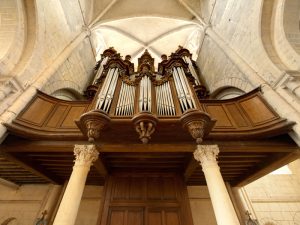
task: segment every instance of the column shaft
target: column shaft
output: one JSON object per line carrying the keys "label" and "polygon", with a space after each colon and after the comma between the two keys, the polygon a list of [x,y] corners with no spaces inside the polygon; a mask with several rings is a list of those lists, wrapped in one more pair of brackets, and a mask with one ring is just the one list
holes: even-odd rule
{"label": "column shaft", "polygon": [[232,203],[228,193],[224,182],[218,165],[216,159],[216,157],[219,151],[217,145],[198,145],[197,150],[193,153],[196,160],[201,162],[201,164],[205,177],[209,192],[213,207],[217,222],[218,225],[238,225],[240,224]]}
{"label": "column shaft", "polygon": [[74,225],[75,223],[83,192],[88,172],[93,161],[97,159],[98,153],[94,145],[75,145],[74,152],[76,156],[75,164],[66,189],[53,224],[54,225]]}

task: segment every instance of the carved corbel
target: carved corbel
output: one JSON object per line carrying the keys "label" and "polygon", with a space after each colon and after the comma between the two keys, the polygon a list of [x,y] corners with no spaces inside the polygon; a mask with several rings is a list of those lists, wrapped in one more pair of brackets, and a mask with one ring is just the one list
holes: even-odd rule
{"label": "carved corbel", "polygon": [[110,123],[111,120],[109,116],[104,112],[100,110],[93,110],[91,111],[81,115],[79,121],[75,121],[77,125],[83,134],[88,137],[88,141],[91,142],[95,142],[95,140],[99,139],[102,131],[107,128]]}
{"label": "carved corbel", "polygon": [[147,144],[151,138],[151,136],[154,132],[158,121],[156,117],[152,114],[148,112],[143,112],[133,117],[132,121],[133,121],[136,132],[139,134],[139,138],[142,142],[143,144]]}
{"label": "carved corbel", "polygon": [[209,114],[208,114],[199,110],[189,110],[184,113],[180,119],[184,129],[188,130],[191,136],[195,139],[197,144],[201,144],[203,140],[203,139],[212,129],[215,124],[216,121],[210,118]]}

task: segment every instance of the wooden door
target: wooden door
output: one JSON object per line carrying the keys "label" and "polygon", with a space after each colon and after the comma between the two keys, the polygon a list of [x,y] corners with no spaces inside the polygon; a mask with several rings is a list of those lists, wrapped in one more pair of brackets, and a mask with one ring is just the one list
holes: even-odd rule
{"label": "wooden door", "polygon": [[102,212],[102,216],[100,225],[192,225],[191,213],[187,196],[186,188],[183,184],[181,177],[174,174],[115,174],[110,176],[106,185],[105,198]]}

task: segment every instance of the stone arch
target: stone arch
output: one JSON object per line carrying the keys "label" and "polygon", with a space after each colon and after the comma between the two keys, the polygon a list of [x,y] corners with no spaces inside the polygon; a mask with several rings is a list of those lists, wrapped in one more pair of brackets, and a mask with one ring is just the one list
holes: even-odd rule
{"label": "stone arch", "polygon": [[66,80],[55,80],[55,81],[48,84],[42,89],[42,91],[50,95],[51,95],[56,92],[56,91],[65,89],[67,90],[71,90],[75,93],[82,94],[82,88],[76,83],[72,81]]}
{"label": "stone arch", "polygon": [[53,92],[51,95],[57,98],[70,101],[79,100],[83,99],[82,98],[82,94],[81,96],[80,93],[73,89],[65,88],[61,89],[59,89]]}
{"label": "stone arch", "polygon": [[221,90],[222,88],[226,88],[231,87],[236,88],[246,93],[252,90],[251,85],[251,84],[245,80],[238,77],[227,77],[225,78],[220,80],[216,82],[211,86],[210,91],[212,95],[217,91],[217,92]]}
{"label": "stone arch", "polygon": [[22,52],[25,39],[25,20],[24,15],[25,13],[23,1],[19,0],[4,0],[0,2],[0,74],[4,75],[8,75],[9,73],[17,62],[20,57]]}
{"label": "stone arch", "polygon": [[238,88],[230,86],[224,86],[226,87],[222,87],[214,91],[210,96],[210,98],[215,99],[221,100],[233,98],[240,96],[246,93],[242,90]]}
{"label": "stone arch", "polygon": [[261,24],[262,24],[261,32],[263,44],[266,51],[270,59],[279,69],[284,70],[300,70],[300,49],[299,45],[300,41],[299,18],[300,10],[300,2],[297,0],[291,0],[279,1],[267,0],[263,1],[262,20]]}
{"label": "stone arch", "polygon": [[[8,37],[4,43],[2,39],[0,42],[1,44],[6,46],[6,51],[1,53],[0,54],[0,74],[5,75],[15,76],[21,72],[26,66],[32,55],[36,41],[36,22],[37,24],[36,15],[36,4],[35,0],[5,0],[0,2],[1,5],[6,3],[4,2],[10,2],[12,5],[15,1],[15,17],[16,21],[15,28],[12,29],[13,35],[11,35],[8,41]],[[1,33],[1,21],[0,23],[0,35]],[[2,6],[0,5],[0,10]]]}

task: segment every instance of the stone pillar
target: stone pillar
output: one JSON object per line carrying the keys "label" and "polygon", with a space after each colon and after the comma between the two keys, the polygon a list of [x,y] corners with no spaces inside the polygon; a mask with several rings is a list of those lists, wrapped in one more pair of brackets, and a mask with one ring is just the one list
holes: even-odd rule
{"label": "stone pillar", "polygon": [[86,181],[87,175],[93,162],[98,159],[98,152],[95,145],[75,145],[74,150],[74,154],[76,157],[75,163],[73,167],[73,170],[71,175],[63,197],[56,216],[53,225],[74,225],[76,220],[77,215]]}
{"label": "stone pillar", "polygon": [[201,163],[202,169],[204,173],[209,192],[213,207],[217,222],[218,225],[238,225],[240,224],[232,203],[228,193],[224,182],[216,159],[219,152],[219,149],[217,145],[197,145],[197,148],[194,153],[194,158]]}

